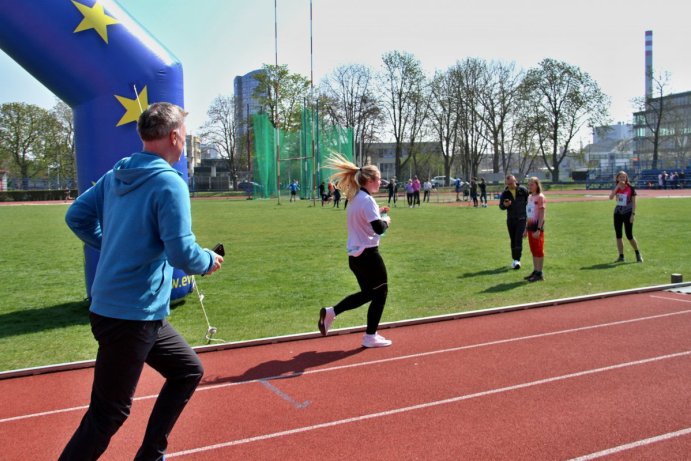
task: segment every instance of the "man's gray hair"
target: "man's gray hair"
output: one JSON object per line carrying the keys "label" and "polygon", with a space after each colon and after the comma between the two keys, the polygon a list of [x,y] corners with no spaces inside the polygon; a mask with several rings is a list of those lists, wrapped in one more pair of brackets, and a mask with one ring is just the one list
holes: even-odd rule
{"label": "man's gray hair", "polygon": [[137,130],[142,141],[151,141],[161,139],[168,135],[172,131],[182,126],[188,113],[178,106],[167,102],[152,103],[140,116],[137,125]]}

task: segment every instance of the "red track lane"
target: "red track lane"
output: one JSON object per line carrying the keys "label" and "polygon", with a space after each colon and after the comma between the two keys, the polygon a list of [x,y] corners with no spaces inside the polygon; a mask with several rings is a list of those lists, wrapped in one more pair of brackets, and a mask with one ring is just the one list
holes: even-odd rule
{"label": "red track lane", "polygon": [[[391,348],[366,350],[359,347],[360,335],[348,335],[201,354],[207,375],[171,435],[168,459],[200,460],[377,459],[567,459],[606,452],[609,459],[689,459],[691,448],[691,297],[673,293],[653,292],[473,318],[398,328],[383,332],[395,342]],[[55,459],[83,416],[90,390],[92,370],[81,370],[0,381],[0,459]],[[142,378],[131,416],[112,441],[104,460],[130,460],[135,452],[162,379],[147,368]]]}

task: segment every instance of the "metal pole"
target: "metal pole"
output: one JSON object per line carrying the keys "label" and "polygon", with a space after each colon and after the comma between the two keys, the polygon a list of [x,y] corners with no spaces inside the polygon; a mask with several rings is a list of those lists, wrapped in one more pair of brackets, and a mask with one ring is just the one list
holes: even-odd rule
{"label": "metal pole", "polygon": [[274,126],[276,149],[276,171],[277,203],[280,204],[280,134],[279,130],[280,126],[279,117],[279,110],[278,71],[278,54],[277,17],[277,0],[274,0],[275,20],[275,70],[276,74],[274,83],[275,87],[274,96],[275,94],[275,115]]}
{"label": "metal pole", "polygon": [[[316,208],[316,187],[317,173],[316,171],[317,167],[315,149],[315,112],[311,110],[310,115],[311,127],[310,131],[312,155],[313,177],[312,191],[313,205]],[[313,22],[312,5],[312,0],[310,0],[310,102],[315,105],[313,82],[313,31],[312,26]]]}

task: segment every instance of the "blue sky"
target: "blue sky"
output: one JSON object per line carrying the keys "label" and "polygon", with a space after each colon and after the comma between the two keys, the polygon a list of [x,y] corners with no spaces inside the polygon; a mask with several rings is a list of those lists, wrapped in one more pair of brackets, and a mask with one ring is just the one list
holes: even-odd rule
{"label": "blue sky", "polygon": [[[490,0],[483,2],[459,0],[340,0],[313,0],[313,67],[315,84],[338,65],[356,63],[379,69],[383,52],[399,49],[414,53],[430,76],[436,69],[444,69],[466,56],[514,62],[525,70],[547,57],[568,62],[589,73],[612,99],[611,116],[614,122],[631,120],[631,98],[642,96],[644,89],[644,31],[654,30],[654,72],[668,71],[671,75],[671,91],[691,91],[691,2],[672,0],[649,2],[638,0],[582,0],[578,2],[555,0]],[[118,0],[120,4],[182,62],[185,75],[185,99],[190,131],[194,132],[204,120],[207,108],[215,96],[232,94],[233,78],[275,61],[274,22],[274,0]],[[309,0],[278,0],[278,61],[294,71],[310,76],[310,41]],[[55,97],[6,55],[0,51],[0,102],[21,101],[48,107],[54,105]]]}

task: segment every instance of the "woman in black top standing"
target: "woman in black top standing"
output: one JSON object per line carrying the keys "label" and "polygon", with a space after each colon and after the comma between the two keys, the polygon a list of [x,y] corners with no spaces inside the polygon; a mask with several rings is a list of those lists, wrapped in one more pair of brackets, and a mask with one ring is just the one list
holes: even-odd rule
{"label": "woman in black top standing", "polygon": [[526,209],[529,193],[526,187],[519,185],[518,184],[514,175],[507,175],[505,181],[506,187],[501,196],[499,202],[499,207],[507,212],[507,226],[511,243],[512,261],[512,269],[520,269],[521,263],[523,236],[526,226],[526,220],[527,218]]}

